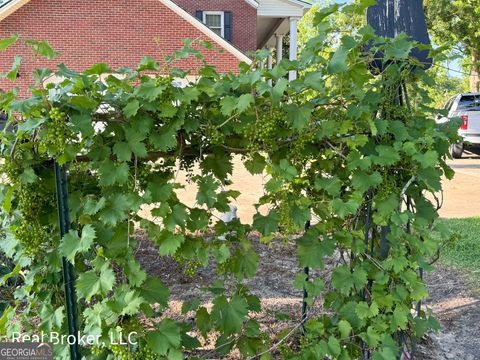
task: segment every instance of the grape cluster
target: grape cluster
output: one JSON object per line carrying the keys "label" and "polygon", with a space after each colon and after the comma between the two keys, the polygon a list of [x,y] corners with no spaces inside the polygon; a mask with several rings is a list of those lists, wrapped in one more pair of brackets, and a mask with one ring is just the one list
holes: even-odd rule
{"label": "grape cluster", "polygon": [[40,250],[42,244],[48,240],[48,227],[42,226],[36,221],[32,222],[25,219],[23,219],[19,225],[13,227],[13,234],[17,239],[23,246],[27,255],[35,256]]}
{"label": "grape cluster", "polygon": [[50,111],[48,115],[51,121],[48,122],[46,126],[46,138],[42,141],[49,149],[53,148],[58,153],[63,153],[65,149],[66,144],[68,140],[71,140],[72,136],[70,131],[66,123],[66,114],[56,107],[53,107]]}
{"label": "grape cluster", "polygon": [[161,95],[162,100],[167,101],[169,101],[174,100],[173,87],[174,87],[173,82],[176,80],[171,76],[161,76],[156,78],[156,85],[160,87],[161,86],[166,86],[166,88],[162,93],[162,97]]}
{"label": "grape cluster", "polygon": [[149,183],[149,179],[150,175],[154,170],[153,166],[149,163],[144,162],[140,163],[140,161],[136,167],[131,167],[130,174],[129,188],[131,191],[140,190],[145,190]]}
{"label": "grape cluster", "polygon": [[135,355],[135,359],[138,360],[157,360],[159,357],[149,348],[145,346],[139,348],[136,353]]}
{"label": "grape cluster", "polygon": [[55,206],[53,194],[49,193],[41,184],[37,184],[34,186],[22,186],[19,192],[18,197],[18,207],[21,212],[23,217],[29,220],[33,220],[37,218],[44,209],[48,209]]}
{"label": "grape cluster", "polygon": [[138,329],[143,329],[143,327],[138,318],[133,316],[131,317],[127,317],[123,318],[121,325],[122,329],[123,329],[123,333],[127,334],[130,333],[137,332],[137,335],[138,334],[140,330]]}
{"label": "grape cluster", "polygon": [[184,275],[188,277],[188,278],[192,278],[196,276],[199,268],[201,267],[201,264],[197,261],[191,259],[187,259],[179,254],[175,254],[174,256],[173,254],[173,259],[178,263],[182,265]]}
{"label": "grape cluster", "polygon": [[104,350],[105,349],[101,346],[93,346],[90,350],[92,355],[99,356],[103,354]]}
{"label": "grape cluster", "polygon": [[[156,360],[159,358],[149,347],[143,346],[137,348],[134,354],[127,346],[115,345],[110,345],[108,348],[114,356],[116,360]],[[92,350],[92,354],[96,355]]]}
{"label": "grape cluster", "polygon": [[8,178],[12,183],[16,182],[21,172],[21,168],[18,163],[17,164],[14,160],[9,157],[5,158],[4,163],[1,167],[1,171],[2,173],[7,175]]}
{"label": "grape cluster", "polygon": [[134,354],[132,354],[127,346],[115,345],[111,345],[110,344],[109,349],[114,356],[116,360],[135,360],[135,358]]}
{"label": "grape cluster", "polygon": [[149,177],[152,171],[152,169],[148,164],[144,164],[144,165],[139,167],[137,170],[137,178],[140,188],[145,189],[148,185]]}
{"label": "grape cluster", "polygon": [[285,120],[285,116],[283,112],[277,110],[263,111],[257,119],[257,121],[247,126],[243,130],[243,135],[252,141],[246,146],[251,150],[256,150],[261,147],[272,145],[276,145],[278,138],[278,133],[279,129],[284,129],[286,125]]}
{"label": "grape cluster", "polygon": [[[303,131],[295,135],[295,141],[290,142],[289,150],[290,150],[287,154],[287,158],[292,164],[299,163],[305,163],[307,157],[312,155],[312,151],[308,151],[310,146],[315,143],[315,136],[316,132],[314,128],[312,128]],[[315,153],[313,156],[317,156],[319,154]]]}

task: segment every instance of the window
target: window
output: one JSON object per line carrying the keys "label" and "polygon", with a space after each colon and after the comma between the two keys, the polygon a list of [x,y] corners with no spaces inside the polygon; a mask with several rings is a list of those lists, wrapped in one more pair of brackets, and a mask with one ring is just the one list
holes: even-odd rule
{"label": "window", "polygon": [[460,100],[457,110],[470,111],[480,111],[480,95],[463,95]]}
{"label": "window", "polygon": [[214,11],[204,11],[203,14],[203,21],[206,25],[208,27],[217,34],[222,37],[224,37],[225,36],[224,31],[225,27],[224,20],[224,12]]}

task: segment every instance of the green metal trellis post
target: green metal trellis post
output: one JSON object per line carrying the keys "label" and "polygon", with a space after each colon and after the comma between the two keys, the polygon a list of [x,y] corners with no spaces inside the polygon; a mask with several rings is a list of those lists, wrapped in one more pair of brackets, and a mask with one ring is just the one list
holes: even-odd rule
{"label": "green metal trellis post", "polygon": [[[77,299],[75,289],[75,277],[73,265],[64,257],[62,258],[63,268],[63,273],[65,292],[67,316],[68,332],[70,338],[75,338],[75,342],[70,342],[70,355],[72,360],[81,360],[81,355],[78,340],[79,328],[77,302]],[[70,220],[68,202],[68,187],[66,166],[61,166],[55,161],[54,166],[56,186],[57,203],[59,219],[60,234],[62,238],[70,229]]]}
{"label": "green metal trellis post", "polygon": [[[306,334],[305,323],[307,319],[307,315],[308,305],[307,301],[308,295],[308,291],[306,287],[304,285],[303,291],[302,310],[301,315],[302,327],[302,331],[304,335]],[[309,282],[310,271],[309,267],[305,267],[304,269],[304,273],[306,276],[305,281]],[[311,225],[311,221],[307,221],[305,225],[305,232],[309,230]]]}

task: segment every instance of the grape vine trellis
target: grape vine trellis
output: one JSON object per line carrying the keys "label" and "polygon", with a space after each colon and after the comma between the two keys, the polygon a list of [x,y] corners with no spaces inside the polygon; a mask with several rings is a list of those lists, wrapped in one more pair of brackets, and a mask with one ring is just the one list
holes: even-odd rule
{"label": "grape vine trellis", "polygon": [[[267,56],[261,51],[252,65],[242,64],[239,75],[220,75],[205,63],[199,81],[184,88],[172,86],[172,79],[187,75],[175,67],[175,61],[190,55],[203,59],[195,47],[187,46],[162,65],[152,58],[144,58],[136,69],[111,70],[106,64],[97,64],[81,74],[61,66],[56,75],[64,79],[57,84],[43,84],[52,71],[41,69],[35,73],[37,83],[29,99],[17,99],[15,91],[2,94],[1,105],[16,121],[15,133],[2,133],[3,175],[1,248],[17,265],[12,274],[1,279],[2,286],[13,275],[23,280],[0,319],[0,334],[67,331],[61,273],[63,256],[73,264],[78,275],[76,281],[81,333],[97,335],[105,342],[103,346],[82,346],[82,357],[96,359],[199,359],[211,353],[202,352],[202,346],[215,334],[215,354],[225,357],[237,348],[242,357],[272,358],[278,340],[263,332],[254,314],[261,311],[261,303],[242,282],[256,274],[259,258],[252,245],[252,234],[258,233],[265,243],[279,237],[301,234],[296,243],[300,267],[322,269],[325,257],[337,256],[341,263],[333,271],[331,285],[300,271],[294,283],[308,291],[307,303],[324,302],[325,315],[304,318],[305,333],[297,347],[282,348],[281,356],[289,359],[354,358],[393,359],[400,355],[399,336],[420,337],[437,324],[429,312],[422,309],[417,316],[411,310],[428,294],[416,271],[430,268],[429,261],[438,248],[433,232],[445,233],[435,223],[436,209],[425,195],[441,190],[440,177],[454,175],[445,162],[450,144],[457,140],[457,123],[436,126],[426,95],[414,80],[428,81],[428,75],[421,69],[412,74],[409,54],[413,45],[404,35],[392,40],[375,37],[370,28],[362,28],[353,36],[328,36],[336,28],[328,17],[338,9],[337,5],[317,12],[314,22],[320,34],[308,42],[297,62],[283,61],[271,71],[256,65]],[[184,302],[182,312],[194,314],[194,324],[165,317],[170,292],[159,278],[148,276],[133,256],[137,245],[133,232],[140,226],[157,245],[160,255],[204,266],[215,260],[218,275],[209,288],[213,298],[211,309],[196,300]],[[240,155],[251,174],[269,173],[264,195],[258,199],[258,205],[270,205],[268,213],[257,213],[251,226],[236,219],[228,223],[216,220],[215,213],[229,211],[229,203],[240,195],[237,191],[223,189],[232,171],[232,155]],[[54,195],[55,184],[51,158],[69,169],[69,213],[73,229],[60,239]],[[197,185],[196,206],[188,207],[176,196],[178,167],[191,172],[190,180]],[[398,84],[404,81],[420,104],[410,112],[395,101]],[[109,335],[137,331],[139,345],[126,347],[109,344]],[[386,66],[381,76],[373,76],[368,66],[375,53],[384,53]],[[139,216],[140,207],[151,204],[154,221]],[[365,4],[342,7],[345,13],[364,12]],[[298,80],[287,82],[286,76],[293,68],[299,72]],[[68,358],[68,348],[58,348],[58,358]],[[200,166],[201,176],[191,173],[194,163]],[[388,240],[388,250],[381,246],[380,237]],[[36,45],[33,50],[43,52],[48,47]],[[15,40],[1,41],[2,48]]]}

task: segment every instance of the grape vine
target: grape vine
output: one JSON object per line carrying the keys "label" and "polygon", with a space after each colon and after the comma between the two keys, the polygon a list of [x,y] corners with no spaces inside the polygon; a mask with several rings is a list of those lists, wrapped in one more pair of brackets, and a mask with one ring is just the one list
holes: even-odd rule
{"label": "grape vine", "polygon": [[[42,78],[54,74],[63,82],[36,85],[29,99],[16,98],[15,90],[1,95],[1,106],[8,113],[15,131],[2,133],[1,202],[2,239],[0,247],[26,275],[15,293],[15,303],[0,316],[0,334],[8,337],[13,332],[66,331],[65,307],[61,292],[61,257],[74,263],[82,333],[98,336],[101,344],[81,347],[86,359],[201,359],[208,356],[227,358],[233,351],[245,358],[272,359],[272,353],[287,359],[355,359],[359,358],[396,359],[403,349],[399,338],[420,338],[437,323],[426,307],[416,314],[412,310],[428,294],[418,271],[430,268],[429,262],[439,247],[433,233],[448,236],[435,222],[438,208],[426,194],[441,191],[441,176],[452,177],[453,173],[446,163],[449,145],[458,140],[456,121],[437,126],[434,110],[421,103],[409,111],[395,99],[399,85],[405,83],[409,91],[428,105],[430,99],[415,83],[427,80],[429,75],[421,69],[412,70],[411,43],[407,38],[380,39],[367,27],[340,38],[326,36],[338,30],[328,16],[338,12],[361,14],[369,2],[361,1],[354,6],[323,8],[314,19],[320,34],[309,41],[296,62],[285,60],[271,70],[260,66],[267,54],[259,52],[251,64],[241,64],[239,74],[219,74],[208,64],[201,69],[198,81],[182,88],[172,80],[187,73],[175,67],[175,56],[161,62],[146,56],[136,69],[112,69],[100,63],[81,73],[61,67],[56,71],[42,69]],[[323,269],[326,257],[337,259],[329,284],[323,278],[296,276],[295,285],[309,290],[308,302],[321,302],[326,311],[323,315],[310,315],[287,334],[300,337],[295,346],[287,347],[280,335],[265,333],[257,317],[262,310],[259,297],[250,293],[244,281],[256,275],[260,260],[251,240],[260,237],[265,244],[277,237],[295,239],[299,268]],[[160,278],[146,273],[135,256],[139,246],[134,232],[141,229],[155,245],[159,255],[179,262],[189,277],[214,261],[217,275],[207,290],[211,297],[210,307],[198,299],[183,302],[182,315],[193,314],[193,321],[168,315],[170,291]],[[268,205],[268,211],[258,210],[251,224],[219,220],[218,213],[228,212],[239,193],[227,187],[231,180],[234,156],[241,156],[250,174],[268,174],[264,194],[259,194],[258,205]],[[58,225],[52,159],[69,168],[70,214],[73,229],[60,240]],[[181,169],[197,190],[194,205],[183,203],[175,192],[183,186],[177,177]],[[111,336],[121,337],[133,332],[140,334],[137,345],[122,346],[112,343]],[[369,65],[377,53],[385,54],[385,72],[373,75]],[[202,56],[195,48],[187,45],[176,57]],[[56,358],[66,359],[68,348],[56,347]],[[286,78],[290,70],[298,70],[298,79],[289,83]],[[152,217],[141,215],[144,208],[149,207]]]}

